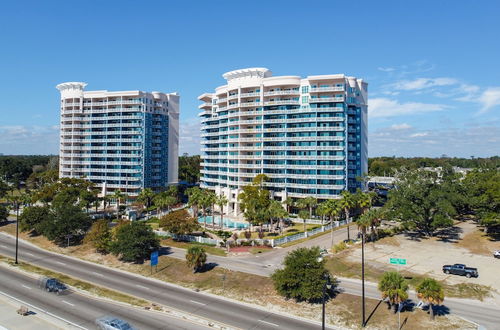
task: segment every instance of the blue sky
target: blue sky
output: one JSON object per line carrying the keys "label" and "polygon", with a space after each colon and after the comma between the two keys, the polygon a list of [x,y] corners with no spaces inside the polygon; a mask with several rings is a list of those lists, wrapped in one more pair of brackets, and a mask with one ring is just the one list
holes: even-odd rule
{"label": "blue sky", "polygon": [[47,1],[5,1],[0,4],[0,154],[41,154],[58,153],[59,95],[54,85],[67,81],[83,81],[88,83],[87,89],[178,91],[181,95],[181,152],[199,153],[198,96],[224,83],[223,72],[246,67],[267,67],[276,75],[308,75],[342,73],[362,78],[369,82],[369,156],[484,156],[499,155],[500,146],[500,36],[500,1],[250,1]]}

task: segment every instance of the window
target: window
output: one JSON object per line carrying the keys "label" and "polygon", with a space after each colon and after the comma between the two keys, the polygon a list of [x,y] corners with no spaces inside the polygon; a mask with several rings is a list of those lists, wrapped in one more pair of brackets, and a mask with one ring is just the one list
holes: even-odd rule
{"label": "window", "polygon": [[306,96],[302,96],[302,103],[308,103],[308,98],[310,97]]}
{"label": "window", "polygon": [[302,93],[304,94],[309,92],[309,86],[303,86],[302,89]]}

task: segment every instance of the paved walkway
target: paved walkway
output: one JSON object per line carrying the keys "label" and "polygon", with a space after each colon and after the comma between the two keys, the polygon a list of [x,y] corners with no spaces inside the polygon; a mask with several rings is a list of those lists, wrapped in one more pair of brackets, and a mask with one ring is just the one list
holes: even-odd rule
{"label": "paved walkway", "polygon": [[0,330],[6,329],[19,330],[59,329],[64,329],[64,327],[60,327],[55,324],[60,323],[56,320],[51,320],[51,317],[31,310],[31,314],[27,316],[22,316],[16,313],[21,304],[12,299],[0,294]]}

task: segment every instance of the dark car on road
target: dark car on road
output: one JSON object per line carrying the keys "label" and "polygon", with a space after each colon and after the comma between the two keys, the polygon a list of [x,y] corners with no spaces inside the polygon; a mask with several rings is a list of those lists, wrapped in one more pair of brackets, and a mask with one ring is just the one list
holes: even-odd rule
{"label": "dark car on road", "polygon": [[44,277],[39,278],[38,283],[39,288],[48,292],[54,292],[59,295],[62,292],[68,288],[64,285],[64,284],[57,280],[58,279],[42,276]]}
{"label": "dark car on road", "polygon": [[98,329],[105,330],[133,330],[137,329],[133,327],[127,322],[118,318],[111,316],[104,316],[95,320],[95,322]]}
{"label": "dark car on road", "polygon": [[465,276],[468,278],[473,277],[478,277],[478,272],[477,268],[466,267],[466,265],[462,264],[456,264],[452,265],[444,265],[443,268],[443,272],[447,274],[452,274],[456,275]]}

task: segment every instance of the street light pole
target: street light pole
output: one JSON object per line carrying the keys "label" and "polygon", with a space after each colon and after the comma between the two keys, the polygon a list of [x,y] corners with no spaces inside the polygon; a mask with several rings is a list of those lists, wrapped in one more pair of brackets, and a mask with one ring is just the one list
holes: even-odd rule
{"label": "street light pole", "polygon": [[18,264],[18,244],[19,226],[19,202],[17,201],[15,201],[16,213],[16,247],[15,260],[15,264]]}
{"label": "street light pole", "polygon": [[364,251],[365,237],[365,233],[366,232],[362,231],[362,327],[365,327],[365,292],[364,267]]}
{"label": "street light pole", "polygon": [[325,330],[325,312],[326,294],[326,290],[329,289],[327,290],[331,289],[331,286],[330,277],[328,273],[324,275],[325,279],[325,282],[323,286],[322,305],[322,330]]}

